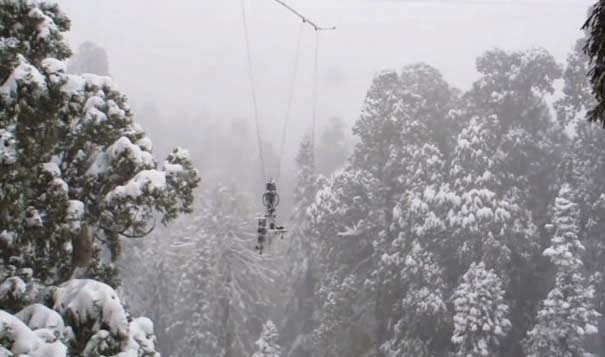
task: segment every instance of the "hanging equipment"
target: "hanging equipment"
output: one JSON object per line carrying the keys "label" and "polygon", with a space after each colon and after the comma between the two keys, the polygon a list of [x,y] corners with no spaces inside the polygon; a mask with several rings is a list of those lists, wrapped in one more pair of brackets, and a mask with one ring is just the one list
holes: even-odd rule
{"label": "hanging equipment", "polygon": [[277,224],[276,210],[280,200],[277,190],[277,182],[280,178],[285,145],[290,118],[300,54],[303,28],[305,24],[311,26],[316,33],[315,40],[314,73],[313,78],[313,105],[311,143],[314,152],[315,131],[318,101],[318,84],[319,32],[337,29],[333,27],[321,27],[281,0],[273,0],[282,6],[302,20],[298,34],[292,79],[290,85],[289,94],[281,140],[278,168],[276,180],[271,179],[267,175],[261,136],[258,102],[255,83],[249,31],[245,0],[241,0],[242,15],[248,72],[253,107],[257,141],[261,170],[261,179],[266,182],[265,192],[262,196],[262,202],[265,209],[265,214],[258,218],[257,241],[256,249],[262,254],[266,240],[275,236],[283,237],[287,231],[285,227]]}

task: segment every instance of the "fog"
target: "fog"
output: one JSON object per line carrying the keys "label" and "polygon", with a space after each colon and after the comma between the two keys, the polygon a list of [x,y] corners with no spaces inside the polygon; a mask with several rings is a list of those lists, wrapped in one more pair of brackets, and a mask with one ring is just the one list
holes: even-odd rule
{"label": "fog", "polygon": [[[327,31],[317,31],[276,0],[0,0],[0,355],[196,357],[506,357],[605,356],[605,129],[587,119],[605,122],[601,71],[605,58],[598,59],[605,34],[605,0],[567,0],[283,0]],[[284,150],[282,132],[292,88],[294,93]],[[244,28],[250,32],[251,67],[248,56]],[[260,110],[255,117],[254,93]]]}
{"label": "fog", "polygon": [[[462,89],[467,89],[476,77],[475,59],[486,50],[497,47],[508,50],[520,50],[535,46],[545,47],[561,64],[574,42],[581,34],[579,28],[585,18],[590,0],[431,1],[331,0],[300,0],[291,2],[300,11],[320,24],[337,26],[337,31],[320,33],[320,61],[321,75],[319,118],[340,117],[351,123],[358,117],[362,102],[373,75],[382,69],[398,69],[406,64],[422,61],[439,68],[448,82]],[[69,37],[75,49],[83,40],[96,42],[107,48],[111,74],[136,105],[154,101],[168,121],[181,114],[200,115],[213,119],[251,118],[252,110],[246,64],[239,0],[170,0],[106,0],[100,1],[58,0],[71,19],[72,29]],[[285,112],[299,23],[298,19],[271,0],[249,1],[250,28],[261,115],[267,139],[277,138]],[[293,133],[300,133],[310,126],[314,33],[307,27],[304,33],[303,51],[293,110]]]}
{"label": "fog", "polygon": [[[110,74],[131,100],[137,120],[143,124],[161,153],[176,145],[188,147],[203,179],[193,214],[155,232],[146,241],[127,244],[122,265],[123,295],[133,312],[153,318],[160,351],[169,356],[215,355],[248,357],[256,348],[257,336],[282,346],[284,357],[423,356],[414,348],[425,348],[437,357],[452,350],[449,326],[441,330],[439,310],[453,315],[451,300],[473,287],[459,283],[470,262],[450,263],[452,251],[435,249],[449,273],[443,298],[431,278],[432,262],[423,261],[421,280],[445,303],[433,307],[435,315],[423,316],[422,303],[401,308],[399,301],[413,301],[414,283],[389,281],[389,261],[406,262],[396,275],[409,278],[409,261],[396,257],[421,253],[400,241],[418,239],[423,233],[392,233],[408,224],[393,218],[398,209],[415,210],[414,189],[402,184],[414,172],[390,168],[401,175],[395,182],[380,167],[392,165],[389,155],[402,155],[402,167],[433,163],[436,155],[424,157],[427,143],[434,143],[452,172],[440,190],[451,185],[463,201],[477,192],[454,179],[465,144],[483,124],[468,117],[457,123],[447,112],[465,107],[455,99],[463,92],[468,100],[522,127],[533,127],[529,141],[539,145],[540,125],[554,125],[554,101],[562,96],[563,79],[556,79],[554,98],[546,87],[530,83],[537,94],[527,94],[515,77],[519,69],[526,80],[551,79],[557,70],[539,52],[528,52],[529,68],[512,52],[544,47],[560,65],[565,63],[577,40],[591,0],[432,1],[330,0],[290,1],[292,6],[322,26],[336,26],[336,31],[313,32],[309,26],[302,26],[302,49],[283,164],[286,172],[278,183],[282,201],[277,218],[289,230],[284,241],[276,239],[262,256],[257,253],[255,214],[263,214],[259,199],[265,184],[260,178],[240,2],[236,0],[104,1],[60,0],[73,23],[69,39],[74,47],[85,41],[97,42],[107,50]],[[268,175],[274,176],[301,21],[272,0],[246,1],[261,132]],[[549,159],[546,149],[534,158],[541,165],[518,174],[534,184],[526,192],[533,220],[526,224],[529,240],[550,241],[544,225],[555,219],[553,185],[559,155]],[[415,114],[427,121],[431,134],[418,144],[405,130],[399,139],[379,124],[399,114],[385,109],[383,99],[401,95],[400,103],[415,103],[413,98],[424,97],[426,107]],[[532,325],[521,316],[536,316],[535,308],[512,306],[514,329],[500,350],[501,356],[524,356],[523,337]],[[315,163],[300,140],[311,126],[315,35],[319,43],[318,144],[310,149],[317,155]],[[550,287],[543,282],[553,277],[551,265],[546,265],[544,276],[520,282],[525,287],[516,292],[523,303],[536,307]],[[506,176],[521,160],[509,146],[516,129],[494,129],[513,165],[497,173]],[[485,60],[491,66],[483,76],[506,74],[492,87],[478,74],[476,60],[494,48],[505,50]],[[481,104],[481,93],[490,91],[505,98],[509,84],[521,98],[511,106],[505,100]],[[313,167],[328,177],[348,160],[353,166],[327,180],[313,176]],[[415,323],[430,324],[428,342],[416,335]],[[472,243],[475,232],[451,230],[444,239],[463,236]],[[428,207],[440,205],[430,199],[432,177],[426,180],[425,196]],[[586,340],[594,352],[604,350],[602,341]],[[488,149],[472,147],[478,155],[473,161],[482,162]],[[444,82],[429,68],[409,64],[426,63],[441,71]],[[275,337],[265,321],[274,320],[281,337]],[[472,264],[467,274],[480,274],[484,266]],[[499,280],[488,275],[481,279],[494,283],[497,296]],[[537,248],[530,261],[540,261],[542,248]],[[443,169],[437,166],[424,168],[433,176]],[[489,321],[506,329],[508,319]],[[541,114],[545,94],[550,114]],[[453,211],[464,217],[467,208],[447,212],[449,221]],[[393,82],[400,83],[402,91],[389,91]],[[404,70],[398,79],[384,72]],[[420,152],[406,157],[416,145],[424,148]],[[340,239],[352,236],[361,240],[343,243]],[[383,191],[406,193],[380,197]],[[499,230],[503,240],[515,235]],[[534,178],[534,169],[549,177]],[[352,136],[351,129],[357,122],[359,132]],[[410,99],[405,90],[418,91]],[[558,147],[553,133],[550,146]],[[387,143],[392,153],[382,153]],[[487,264],[498,267],[494,257]]]}

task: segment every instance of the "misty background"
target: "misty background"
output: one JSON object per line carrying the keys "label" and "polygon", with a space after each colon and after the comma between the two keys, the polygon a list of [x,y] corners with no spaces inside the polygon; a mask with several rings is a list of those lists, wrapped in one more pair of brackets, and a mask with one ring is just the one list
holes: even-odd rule
{"label": "misty background", "polygon": [[[383,238],[395,223],[384,224],[383,230],[362,231],[354,214],[326,227],[314,222],[323,232],[310,233],[304,208],[317,209],[320,216],[334,207],[309,198],[319,190],[339,192],[340,185],[373,191],[375,183],[344,170],[330,180],[323,178],[312,184],[313,173],[304,178],[305,157],[304,134],[309,132],[312,116],[313,50],[316,34],[307,26],[303,27],[302,50],[283,166],[285,170],[279,188],[282,199],[278,218],[293,230],[291,237],[277,242],[263,258],[254,251],[256,215],[261,213],[259,198],[264,186],[261,182],[239,0],[178,1],[97,1],[59,0],[60,5],[73,22],[69,38],[76,53],[78,45],[89,40],[102,46],[108,54],[109,73],[130,100],[137,121],[145,127],[160,158],[176,145],[188,148],[203,179],[194,213],[165,228],[158,228],[149,239],[127,243],[122,263],[123,295],[133,311],[153,318],[159,348],[165,355],[190,356],[195,350],[216,350],[215,355],[249,356],[264,323],[269,318],[277,323],[286,356],[373,356],[390,348],[386,336],[397,335],[396,315],[395,307],[401,293],[379,294],[367,299],[364,282],[350,277],[358,273],[369,280],[384,278],[362,263],[384,265],[378,253],[397,249],[395,237]],[[371,154],[364,152],[391,140],[381,131],[354,150],[353,146],[375,127],[364,127],[362,109],[374,108],[364,97],[388,101],[390,84],[427,85],[427,105],[438,122],[432,123],[435,137],[445,133],[444,157],[450,159],[459,135],[472,133],[474,121],[453,123],[444,109],[460,110],[457,95],[480,97],[491,90],[472,86],[482,79],[474,61],[496,47],[505,51],[488,58],[496,63],[505,62],[521,51],[539,47],[549,52],[558,64],[565,64],[577,40],[583,36],[580,28],[592,1],[468,0],[431,1],[331,0],[292,1],[288,3],[322,26],[336,26],[338,30],[320,33],[317,172],[328,177],[349,160],[379,178]],[[247,1],[253,61],[260,112],[260,127],[269,174],[275,174],[300,21],[271,0]],[[560,97],[564,79],[557,79],[555,96],[545,93],[551,116],[545,121],[540,112],[526,115],[525,106],[534,99],[517,87],[520,103],[497,113],[524,120],[522,126],[535,121],[554,123],[553,103]],[[533,214],[550,210],[555,197],[538,190]],[[354,213],[360,198],[346,191],[334,204],[345,212],[352,199]],[[506,342],[503,354],[521,355],[519,335]],[[368,239],[350,247],[337,238],[360,235]],[[548,241],[544,216],[536,219],[541,242]],[[396,206],[388,198],[382,207],[389,217]],[[441,71],[444,82],[429,67],[407,65],[423,62]],[[384,70],[402,71],[401,78],[395,79]],[[376,115],[372,120],[389,122],[389,116]],[[354,136],[351,130],[356,121],[362,129]],[[559,142],[552,140],[553,151],[560,152]],[[339,304],[332,305],[332,294],[341,299]],[[369,301],[377,306],[375,312],[366,307]],[[461,197],[472,190],[461,189]]]}
{"label": "misty background", "polygon": [[[474,60],[485,51],[496,47],[512,51],[538,46],[546,48],[561,64],[580,33],[580,29],[591,1],[585,0],[436,1],[432,0],[298,0],[290,3],[319,24],[338,26],[336,31],[320,33],[320,90],[318,120],[320,128],[332,117],[339,117],[349,125],[357,118],[367,89],[375,72],[386,69],[397,69],[412,62],[424,62],[440,69],[445,79],[455,87],[466,90],[477,77]],[[240,0],[174,0],[169,2],[154,0],[106,0],[100,1],[58,0],[59,4],[73,22],[69,38],[74,49],[85,40],[101,44],[108,53],[111,75],[130,99],[138,121],[142,122],[156,144],[175,141],[148,127],[140,109],[153,104],[162,120],[176,125],[182,123],[195,130],[202,123],[243,119],[252,125],[252,107],[246,67],[240,5]],[[298,19],[272,1],[250,1],[249,18],[254,64],[264,140],[277,146],[285,113],[299,25]],[[314,32],[305,26],[303,38],[303,56],[300,63],[287,150],[294,153],[302,133],[310,127]]]}

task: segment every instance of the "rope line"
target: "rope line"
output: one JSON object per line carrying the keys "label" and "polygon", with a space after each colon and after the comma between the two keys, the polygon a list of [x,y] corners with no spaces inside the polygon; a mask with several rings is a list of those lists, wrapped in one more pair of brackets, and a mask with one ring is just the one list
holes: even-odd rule
{"label": "rope line", "polygon": [[311,151],[314,162],[315,160],[315,137],[317,116],[318,104],[318,96],[319,88],[318,84],[319,60],[319,31],[316,31],[315,35],[315,45],[314,64],[313,87],[312,110],[312,116],[311,139]]}
{"label": "rope line", "polygon": [[283,127],[280,150],[278,169],[276,177],[276,181],[280,180],[282,167],[289,124],[291,117],[291,111],[294,97],[295,93],[295,88],[299,65],[302,45],[302,36],[304,28],[305,23],[301,21],[298,36],[297,42],[294,62],[293,71],[290,84],[289,93],[285,118]]}
{"label": "rope line", "polygon": [[248,70],[248,74],[250,83],[251,93],[254,110],[254,118],[256,129],[257,141],[261,170],[261,178],[264,183],[267,179],[264,155],[262,144],[262,139],[259,120],[259,110],[257,97],[255,83],[255,79],[253,69],[253,62],[252,58],[249,32],[245,0],[241,0],[242,18],[242,22],[246,46],[246,50]]}
{"label": "rope line", "polygon": [[292,7],[281,0],[273,0],[291,12],[296,16],[300,18],[303,22],[304,23],[309,25],[314,28],[315,31],[327,31],[334,30],[337,28],[333,26],[329,27],[323,27],[318,25],[314,22],[308,18],[303,15]]}

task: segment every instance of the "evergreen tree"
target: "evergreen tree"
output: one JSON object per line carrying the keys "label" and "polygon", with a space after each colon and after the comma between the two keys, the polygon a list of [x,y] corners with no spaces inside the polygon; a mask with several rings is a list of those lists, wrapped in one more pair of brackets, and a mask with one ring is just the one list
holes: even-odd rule
{"label": "evergreen tree", "polygon": [[[180,218],[175,225],[179,228],[155,233],[151,240],[144,240],[143,256],[132,265],[142,265],[128,276],[127,283],[137,282],[138,294],[130,302],[136,310],[151,315],[156,314],[158,340],[162,342],[162,354],[169,356],[222,356],[243,357],[253,354],[257,330],[267,318],[277,299],[278,260],[272,244],[266,254],[260,255],[254,249],[256,237],[253,233],[255,224],[248,200],[232,186],[219,185],[199,195],[194,215]],[[170,281],[158,282],[156,275],[160,274]],[[144,295],[149,295],[148,299],[140,299]]]}
{"label": "evergreen tree", "polygon": [[[352,130],[360,139],[354,150],[350,164],[332,178],[317,195],[317,201],[310,209],[313,231],[317,238],[322,280],[318,286],[325,291],[338,290],[338,285],[352,276],[359,286],[353,290],[361,293],[343,295],[356,299],[355,305],[360,307],[362,324],[355,326],[341,325],[349,319],[345,316],[335,318],[341,331],[349,331],[356,336],[351,343],[335,348],[342,354],[367,354],[367,349],[385,342],[388,338],[391,327],[399,318],[400,308],[401,283],[398,276],[402,269],[402,260],[390,259],[397,264],[384,263],[383,256],[404,256],[414,239],[400,232],[398,219],[394,215],[398,208],[407,211],[409,197],[422,194],[425,179],[438,187],[437,177],[447,177],[447,172],[432,170],[438,168],[444,171],[442,150],[449,150],[453,144],[453,132],[458,124],[450,113],[457,101],[457,93],[443,79],[438,71],[424,63],[405,66],[400,75],[388,70],[376,76],[367,94],[361,116]],[[348,311],[332,309],[329,302],[320,298],[320,311],[335,311],[347,315]],[[400,238],[401,244],[393,242]]]}
{"label": "evergreen tree", "polygon": [[[316,344],[320,355],[447,355],[452,348],[450,339],[458,351],[480,354],[522,355],[522,339],[533,323],[536,307],[548,288],[548,263],[542,256],[548,234],[545,224],[550,221],[551,207],[558,190],[563,150],[569,142],[562,125],[554,125],[545,97],[554,91],[553,83],[562,72],[550,54],[541,49],[517,52],[489,51],[476,61],[481,78],[462,97],[444,82],[437,71],[425,64],[406,66],[400,74],[390,71],[380,73],[374,80],[366,98],[362,115],[353,128],[359,139],[348,165],[323,184],[308,211],[314,251],[318,263]],[[471,275],[482,276],[473,281],[474,289],[485,288],[479,282],[486,277],[486,287],[492,294],[486,319],[497,316],[499,326],[487,326],[484,335],[465,334],[458,320],[452,341],[450,319],[443,297],[471,289]],[[558,103],[557,112],[573,113],[578,107],[571,101]],[[454,313],[463,315],[465,307],[461,305]],[[566,70],[565,79],[578,77]],[[381,346],[380,351],[369,352],[376,345]],[[566,94],[576,90],[566,85]]]}
{"label": "evergreen tree", "polygon": [[113,261],[120,255],[120,237],[143,236],[149,231],[156,213],[160,214],[163,223],[168,223],[182,212],[190,212],[193,198],[192,191],[198,184],[199,178],[184,150],[178,149],[169,155],[163,166],[159,166],[151,154],[151,142],[134,122],[125,97],[115,89],[109,77],[67,75],[63,61],[70,53],[62,34],[69,29],[69,21],[54,3],[15,0],[6,2],[0,11],[3,27],[0,33],[3,45],[0,49],[0,134],[2,138],[0,179],[2,183],[0,199],[0,227],[3,239],[2,257],[4,265],[19,268],[32,268],[34,278],[46,283],[66,281],[74,272],[83,270],[85,275],[116,285],[117,279]]}
{"label": "evergreen tree", "polygon": [[[605,255],[604,233],[605,221],[603,214],[605,210],[605,198],[603,194],[605,187],[601,178],[605,165],[605,161],[602,155],[605,151],[605,135],[601,129],[591,123],[583,122],[578,122],[570,151],[566,159],[566,164],[562,175],[572,182],[575,200],[578,204],[580,213],[578,226],[579,230],[580,240],[587,249],[583,252],[582,258],[589,273],[603,275],[605,271],[601,263]],[[597,281],[596,305],[601,312],[605,312],[605,298],[601,292],[605,291],[605,284]]]}
{"label": "evergreen tree", "polygon": [[294,194],[295,206],[294,215],[298,218],[304,218],[306,215],[306,210],[314,201],[317,188],[316,187],[316,183],[317,175],[315,166],[315,154],[310,135],[307,134],[303,137],[295,160],[297,171],[297,180]]}
{"label": "evergreen tree", "polygon": [[153,330],[153,324],[148,318],[132,318],[126,312],[115,291],[105,284],[96,281],[83,279],[74,279],[47,290],[45,304],[36,303],[30,305],[13,315],[0,309],[0,351],[3,356],[47,356],[60,357],[75,356],[90,357],[128,355],[159,357],[155,344],[156,340]]}
{"label": "evergreen tree", "polygon": [[387,356],[395,356],[401,353],[417,355],[439,355],[449,348],[449,314],[442,297],[449,291],[443,266],[451,266],[449,260],[453,258],[447,214],[451,211],[453,194],[445,184],[443,175],[445,164],[437,147],[426,144],[418,149],[410,152],[412,160],[405,162],[410,174],[401,179],[408,189],[394,210],[393,214],[396,224],[392,229],[399,233],[390,246],[390,250],[381,257],[378,268],[395,273],[392,279],[397,279],[394,294],[399,297],[391,312],[393,335],[383,344],[382,349]]}
{"label": "evergreen tree", "polygon": [[491,268],[496,268],[501,275],[507,271],[514,254],[528,259],[528,255],[532,250],[532,241],[534,229],[531,220],[531,214],[525,209],[514,188],[509,192],[504,193],[502,181],[498,176],[494,158],[498,156],[495,130],[499,123],[494,115],[482,120],[477,117],[473,118],[459,136],[451,173],[454,191],[458,196],[454,202],[454,207],[448,218],[450,224],[453,229],[451,237],[455,242],[455,252],[458,257],[460,269],[453,269],[461,274],[461,269],[474,261],[488,261]]}
{"label": "evergreen tree", "polygon": [[557,120],[561,126],[566,127],[573,123],[586,118],[582,117],[595,105],[595,100],[591,93],[590,84],[587,77],[589,70],[589,57],[582,51],[586,43],[585,37],[577,40],[572,52],[568,55],[565,69],[563,73],[564,84],[563,89],[563,97],[555,102],[554,106],[557,113]]}
{"label": "evergreen tree", "polygon": [[[408,118],[397,112],[399,106],[403,107],[402,93],[404,89],[401,84],[399,74],[393,71],[384,71],[375,77],[365,99],[363,109],[360,117],[353,126],[353,133],[358,136],[359,142],[355,145],[351,159],[352,167],[362,175],[370,178],[364,188],[370,200],[364,210],[374,217],[372,230],[365,230],[364,234],[356,234],[357,241],[367,241],[368,247],[364,257],[358,260],[367,260],[369,266],[375,264],[393,239],[390,229],[392,221],[392,213],[403,190],[398,180],[402,173],[399,150],[403,145],[402,139],[403,121]],[[391,272],[386,270],[372,271],[376,268],[367,268],[373,276],[368,277],[375,296],[364,296],[367,304],[374,305],[375,310],[372,317],[372,325],[376,324],[375,331],[376,345],[380,344],[379,340],[386,334],[388,317],[395,302],[393,291],[399,290],[391,283],[396,281]],[[355,232],[355,222],[346,222]],[[357,255],[358,253],[344,253]]]}
{"label": "evergreen tree", "polygon": [[335,171],[343,167],[347,158],[348,158],[350,149],[347,136],[345,124],[342,119],[338,117],[334,117],[329,119],[327,127],[322,132],[319,138],[317,150],[320,154],[318,157],[317,168],[318,173],[325,175],[329,175]]}
{"label": "evergreen tree", "polygon": [[[416,236],[408,234],[407,229],[413,229],[411,223],[395,219],[394,213],[401,212],[400,216],[407,217],[407,210],[415,199],[423,194],[426,188],[439,191],[442,183],[447,177],[446,163],[450,154],[459,122],[449,113],[457,106],[458,94],[443,79],[439,71],[425,64],[413,64],[404,67],[398,79],[397,102],[392,114],[393,120],[397,123],[398,141],[391,145],[388,159],[382,166],[383,170],[377,174],[380,184],[375,188],[378,205],[383,205],[384,227],[375,244],[375,259],[381,263],[385,254],[391,255],[404,254],[408,251]],[[397,297],[402,291],[397,277],[402,267],[380,265],[373,280],[381,282],[377,287],[377,312],[378,328],[376,334],[381,339],[385,336],[389,317],[393,316],[397,319]],[[429,235],[425,239],[438,239]],[[395,312],[391,309],[395,304]]]}
{"label": "evergreen tree", "polygon": [[183,223],[188,222],[189,216],[181,216],[169,227],[160,226],[144,239],[129,240],[124,243],[124,253],[118,262],[121,284],[118,290],[120,297],[132,314],[149,317],[153,321],[157,339],[158,350],[165,356],[171,356],[178,346],[178,339],[181,335],[180,324],[175,324],[175,320],[181,317],[176,313],[179,312],[175,294],[181,280],[180,272],[173,269],[183,261],[177,254],[183,253],[173,248],[176,237],[184,236],[188,226]]}
{"label": "evergreen tree", "polygon": [[[472,261],[482,260],[491,267],[497,268],[497,272],[504,282],[510,301],[511,314],[510,319],[515,327],[503,345],[509,355],[519,355],[523,352],[520,343],[526,332],[534,324],[532,316],[538,302],[548,290],[543,273],[547,268],[541,253],[550,237],[544,227],[550,220],[550,207],[557,193],[559,182],[558,169],[567,140],[560,125],[554,125],[544,96],[554,92],[554,81],[561,76],[561,70],[553,58],[547,51],[538,48],[525,51],[509,52],[498,50],[488,51],[477,60],[477,69],[482,76],[464,96],[466,105],[462,115],[469,118],[469,125],[479,124],[485,132],[484,141],[485,155],[489,164],[486,168],[492,180],[475,187],[479,191],[471,191],[471,186],[457,191],[459,195],[469,199],[462,202],[460,213],[474,222],[486,224],[490,233],[486,240],[474,234],[475,248],[483,246],[496,254],[489,259],[482,257],[469,257],[461,267]],[[476,215],[489,212],[481,207],[486,205],[493,212],[493,216]],[[469,215],[464,214],[464,207],[472,208]],[[466,241],[465,234],[460,231],[461,242]],[[488,224],[493,219],[496,225]],[[509,230],[506,234],[500,228]]]}
{"label": "evergreen tree", "polygon": [[329,278],[323,280],[318,290],[322,303],[316,329],[314,330],[313,341],[316,355],[328,357],[336,357],[350,354],[357,355],[365,351],[369,348],[362,343],[368,339],[367,329],[359,328],[354,325],[356,314],[359,309],[356,309],[354,303],[360,294],[358,290],[359,283],[355,275],[350,275],[342,279],[336,274],[331,274]]}
{"label": "evergreen tree", "polygon": [[594,290],[592,286],[588,286],[584,277],[583,266],[581,258],[584,248],[578,237],[579,230],[578,226],[579,212],[577,205],[573,202],[572,191],[568,185],[563,185],[555,202],[553,222],[555,229],[555,233],[550,247],[544,251],[544,255],[550,258],[556,269],[555,286],[548,294],[537,314],[537,322],[533,329],[528,332],[527,347],[527,355],[531,357],[538,356],[585,356],[585,336],[597,333],[596,318],[600,315],[593,307]]}
{"label": "evergreen tree", "polygon": [[288,291],[281,336],[282,346],[290,346],[289,350],[284,351],[285,355],[293,357],[308,357],[311,353],[311,337],[314,326],[313,316],[316,302],[315,287],[318,276],[313,237],[310,233],[309,220],[306,212],[313,203],[319,184],[315,171],[314,156],[310,135],[306,135],[303,139],[296,157],[297,179],[294,195],[294,212],[291,220],[287,240],[288,247],[286,259],[289,265],[287,280],[292,282]]}
{"label": "evergreen tree", "polygon": [[216,292],[218,299],[219,323],[224,334],[221,338],[225,347],[225,356],[247,356],[253,348],[254,334],[258,332],[248,325],[260,326],[266,320],[274,299],[272,285],[276,281],[278,274],[276,257],[269,248],[267,254],[260,255],[254,248],[256,236],[250,226],[255,227],[251,209],[247,200],[233,188],[220,186],[211,194],[210,216],[206,218],[205,230],[209,236],[217,241]]}
{"label": "evergreen tree", "polygon": [[[586,76],[589,66],[589,57],[581,51],[586,40],[580,39],[569,56],[565,73],[564,96],[554,104],[558,111],[559,122],[568,123],[568,130],[572,135],[570,146],[564,157],[560,175],[561,179],[569,182],[572,188],[574,200],[579,210],[578,226],[579,230],[579,239],[586,248],[582,256],[586,274],[590,274],[596,290],[594,302],[596,308],[602,315],[605,311],[605,281],[601,278],[605,272],[601,263],[605,256],[604,234],[605,230],[605,206],[603,196],[605,189],[602,178],[605,167],[604,155],[605,151],[605,135],[598,125],[585,121],[585,115],[595,104],[595,100],[591,93],[590,82]],[[593,337],[594,345],[600,345],[599,352],[605,351],[605,329],[599,328],[599,337]]]}
{"label": "evergreen tree", "polygon": [[[314,332],[315,344],[321,352],[332,356],[364,354],[371,346],[374,323],[372,312],[374,302],[371,290],[364,288],[363,283],[366,277],[370,277],[373,268],[372,245],[371,237],[377,234],[381,220],[378,212],[373,211],[374,197],[370,189],[377,183],[369,173],[347,168],[331,177],[317,195],[315,203],[309,208],[311,234],[315,242],[314,253],[317,257],[318,281],[316,287],[318,297],[317,310],[317,325]],[[357,317],[365,323],[358,324],[351,320],[352,306],[361,314]],[[329,352],[323,350],[329,347]]]}
{"label": "evergreen tree", "polygon": [[394,326],[394,336],[382,345],[381,348],[387,357],[408,356],[432,356],[439,355],[448,348],[447,337],[449,333],[449,315],[446,303],[442,268],[438,264],[431,253],[423,249],[419,243],[415,241],[411,250],[405,258],[404,267],[401,273],[401,277],[404,294],[401,304],[401,317]]}
{"label": "evergreen tree", "polygon": [[518,189],[523,202],[531,211],[537,225],[541,227],[548,222],[548,206],[557,193],[553,186],[556,175],[556,165],[561,159],[561,145],[566,142],[559,126],[553,126],[549,108],[544,98],[546,95],[554,93],[554,81],[561,77],[561,70],[553,58],[547,51],[538,48],[519,52],[507,52],[499,50],[489,51],[477,59],[477,69],[481,74],[481,78],[473,84],[473,87],[465,96],[470,117],[488,118],[493,117],[497,120],[497,125],[492,128],[494,154],[494,171],[498,171],[501,187],[506,190],[512,188]]}
{"label": "evergreen tree", "polygon": [[257,352],[254,353],[252,357],[281,357],[281,350],[278,344],[279,337],[276,326],[273,322],[269,320],[263,325],[262,332],[260,338],[255,342],[258,348]]}
{"label": "evergreen tree", "polygon": [[588,117],[589,121],[595,121],[605,125],[605,98],[603,78],[605,59],[605,55],[602,44],[605,39],[605,1],[601,0],[597,0],[590,10],[588,18],[581,28],[587,33],[587,39],[584,47],[584,51],[590,60],[590,69],[588,73],[591,87],[591,92],[595,99],[595,104],[588,113]]}
{"label": "evergreen tree", "polygon": [[[198,185],[199,177],[185,150],[175,149],[160,166],[151,154],[151,141],[134,121],[125,96],[116,90],[110,78],[91,74],[81,75],[66,74],[65,61],[71,53],[63,37],[71,22],[53,1],[6,0],[0,7],[0,229],[0,307],[0,331],[3,355],[24,355],[81,356],[122,355],[157,356],[152,322],[146,318],[132,318],[126,312],[115,291],[105,283],[116,286],[118,282],[115,261],[120,254],[123,238],[145,237],[155,226],[156,217],[167,224],[181,213],[190,213],[193,200],[193,189]],[[77,279],[82,276],[102,280]]]}
{"label": "evergreen tree", "polygon": [[398,74],[393,71],[384,71],[375,77],[365,99],[361,115],[353,127],[353,133],[359,137],[360,141],[355,147],[353,158],[356,166],[366,168],[371,173],[378,176],[390,156],[390,150],[392,146],[399,144],[399,133],[401,132],[396,119],[393,115],[398,99],[399,81]]}
{"label": "evergreen tree", "polygon": [[486,270],[485,263],[472,263],[468,270],[463,276],[460,284],[456,289],[452,298],[455,310],[454,321],[454,330],[452,341],[456,346],[455,356],[466,357],[498,355],[499,346],[511,328],[511,324],[507,317],[509,308],[503,300],[504,293],[501,280],[493,270]]}
{"label": "evergreen tree", "polygon": [[218,279],[219,240],[209,230],[205,229],[216,212],[212,212],[213,202],[210,194],[199,198],[205,202],[197,206],[196,214],[189,218],[181,220],[182,228],[168,234],[170,246],[155,252],[164,261],[163,265],[171,265],[167,272],[177,280],[173,289],[158,291],[158,295],[163,301],[155,301],[155,309],[162,309],[165,303],[169,308],[164,315],[165,327],[162,334],[165,340],[171,339],[171,349],[165,350],[167,356],[224,356],[226,348],[224,344],[224,325],[218,322],[221,315],[218,310],[220,285]]}

